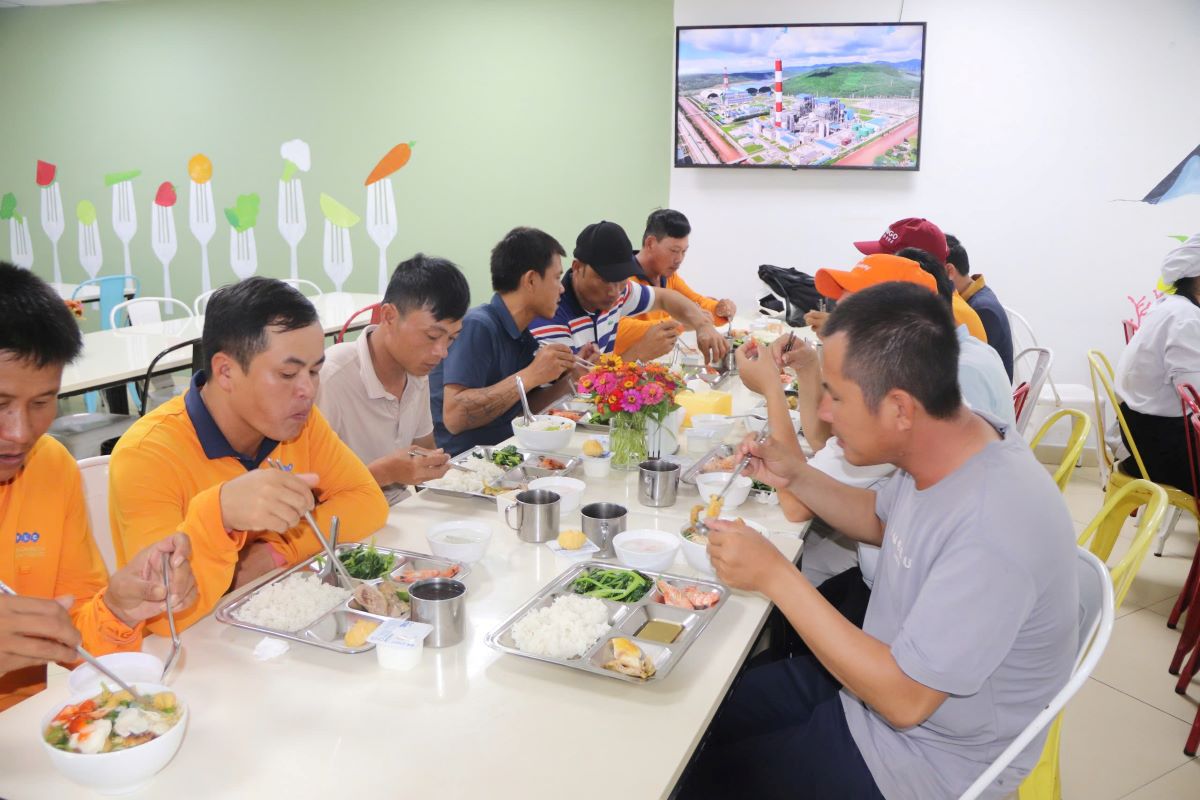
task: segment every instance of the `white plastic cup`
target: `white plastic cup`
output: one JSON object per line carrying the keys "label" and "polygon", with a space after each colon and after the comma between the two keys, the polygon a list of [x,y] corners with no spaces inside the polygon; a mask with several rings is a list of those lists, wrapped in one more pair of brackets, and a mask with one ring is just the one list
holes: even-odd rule
{"label": "white plastic cup", "polygon": [[600,478],[607,477],[611,470],[611,463],[612,453],[601,456],[582,456],[585,475],[590,478]]}
{"label": "white plastic cup", "polygon": [[367,641],[375,645],[378,662],[381,668],[392,670],[410,670],[419,664],[424,645],[424,639],[433,629],[431,625],[408,620],[392,619],[384,622],[369,635]]}

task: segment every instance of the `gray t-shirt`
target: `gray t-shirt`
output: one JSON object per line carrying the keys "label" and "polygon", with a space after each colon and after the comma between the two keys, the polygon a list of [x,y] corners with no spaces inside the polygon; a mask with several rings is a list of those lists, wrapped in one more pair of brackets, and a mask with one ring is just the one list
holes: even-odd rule
{"label": "gray t-shirt", "polygon": [[[1073,524],[1057,488],[1016,431],[981,413],[1003,436],[938,483],[919,492],[910,474],[899,470],[877,495],[876,512],[885,525],[879,568],[862,629],[888,645],[899,666],[911,679],[950,695],[920,726],[899,730],[845,689],[841,694],[849,728],[881,792],[890,800],[956,798],[970,785],[1063,686],[1070,674],[1077,646],[1078,602]],[[1014,791],[1041,753],[1044,734],[1031,743],[984,796],[995,797]]]}

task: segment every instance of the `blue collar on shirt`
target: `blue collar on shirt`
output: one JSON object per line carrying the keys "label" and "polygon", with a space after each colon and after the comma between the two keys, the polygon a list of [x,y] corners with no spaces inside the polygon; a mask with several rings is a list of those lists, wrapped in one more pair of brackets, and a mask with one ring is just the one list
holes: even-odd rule
{"label": "blue collar on shirt", "polygon": [[525,332],[518,330],[515,322],[507,306],[499,293],[494,293],[489,305],[494,315],[499,321],[504,329],[512,339],[519,340]]}
{"label": "blue collar on shirt", "polygon": [[247,471],[257,469],[277,446],[279,442],[265,437],[254,457],[246,457],[234,449],[220,429],[205,404],[200,391],[206,381],[203,371],[199,371],[194,374],[184,400],[186,410],[207,458],[211,460],[227,457],[234,457]]}

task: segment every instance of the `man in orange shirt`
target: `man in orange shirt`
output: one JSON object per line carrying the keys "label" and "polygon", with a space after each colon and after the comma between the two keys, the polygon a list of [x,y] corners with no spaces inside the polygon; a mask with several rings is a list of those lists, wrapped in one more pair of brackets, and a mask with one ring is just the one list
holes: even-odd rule
{"label": "man in orange shirt", "polygon": [[78,644],[95,654],[140,648],[144,620],[163,612],[162,553],[170,554],[173,607],[181,610],[195,601],[196,591],[188,560],[190,548],[186,535],[174,534],[136,554],[127,566],[109,577],[89,529],[78,466],[62,445],[45,434],[53,421],[63,368],[78,355],[83,345],[77,324],[57,293],[29,271],[0,261],[0,578],[19,596],[0,595],[0,711],[43,687],[46,662],[76,662]]}
{"label": "man in orange shirt", "polygon": [[[678,272],[686,254],[691,227],[685,215],[678,211],[658,208],[647,217],[642,249],[634,255],[645,276],[631,278],[642,285],[673,289],[698,305],[712,317],[715,325],[726,325],[737,311],[733,300],[709,298],[694,291],[679,277]],[[644,341],[656,357],[669,353],[683,328],[664,311],[650,311],[623,319],[619,321],[614,352],[622,356],[635,342]]]}
{"label": "man in orange shirt", "polygon": [[[215,607],[223,595],[279,567],[294,564],[318,552],[321,545],[302,517],[311,510],[323,532],[329,535],[331,518],[340,517],[340,541],[357,541],[378,530],[385,522],[389,508],[380,487],[362,461],[338,438],[314,404],[325,354],[323,331],[314,307],[299,291],[278,280],[254,277],[215,292],[207,306],[202,337],[206,368],[193,377],[190,389],[137,421],[118,442],[110,464],[111,519],[118,561],[161,536],[164,530],[181,529],[190,535],[194,550],[193,562],[200,598],[195,607],[175,619],[181,628],[193,624]],[[155,633],[167,625],[161,617],[149,623]],[[284,471],[272,468],[267,459],[282,461]]]}

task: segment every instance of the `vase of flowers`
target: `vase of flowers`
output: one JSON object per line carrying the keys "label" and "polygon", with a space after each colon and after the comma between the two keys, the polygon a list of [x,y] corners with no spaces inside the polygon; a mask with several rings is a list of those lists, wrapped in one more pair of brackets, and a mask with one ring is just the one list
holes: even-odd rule
{"label": "vase of flowers", "polygon": [[606,355],[579,381],[579,392],[593,402],[598,419],[610,424],[610,449],[613,453],[612,466],[619,469],[633,469],[648,457],[647,431],[649,427],[660,428],[670,415],[680,407],[675,402],[676,395],[683,387],[683,378],[660,363],[625,362],[615,355]]}

